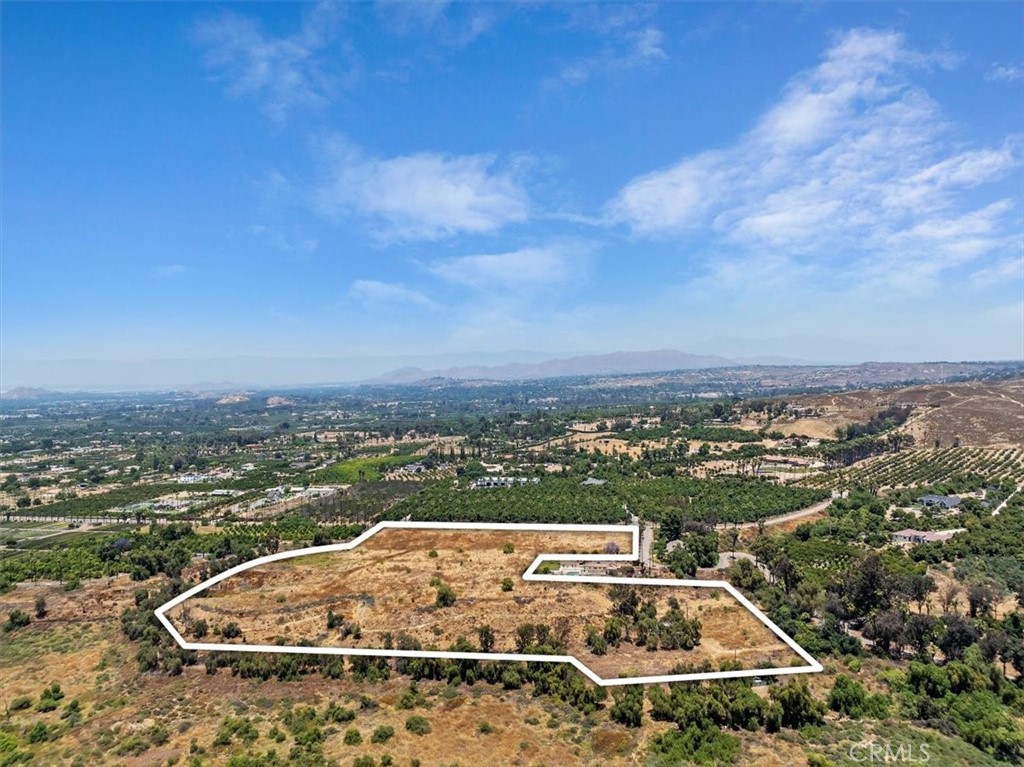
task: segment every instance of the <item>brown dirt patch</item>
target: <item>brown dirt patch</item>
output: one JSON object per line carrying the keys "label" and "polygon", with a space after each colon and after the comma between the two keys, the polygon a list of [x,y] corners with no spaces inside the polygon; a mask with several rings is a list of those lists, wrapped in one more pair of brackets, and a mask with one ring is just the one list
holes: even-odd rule
{"label": "brown dirt patch", "polygon": [[[588,624],[601,628],[611,607],[607,586],[587,583],[525,582],[520,576],[539,553],[598,552],[612,539],[626,552],[631,544],[627,534],[423,530],[383,530],[355,550],[307,556],[252,568],[210,588],[208,598],[192,598],[168,614],[183,631],[189,621],[204,618],[212,628],[235,622],[242,628],[244,643],[273,645],[278,639],[291,646],[303,641],[319,646],[381,648],[386,634],[409,633],[426,648],[446,649],[461,636],[476,642],[476,628],[488,623],[496,634],[495,652],[515,652],[515,628],[524,623],[545,623],[563,637],[570,651],[603,676],[667,674],[679,662],[738,660],[749,667],[761,661],[790,664],[793,653],[750,613],[721,589],[642,586],[644,598],[654,600],[660,614],[667,610],[670,596],[679,600],[683,613],[701,618],[703,642],[692,651],[649,651],[626,642],[602,656],[594,656],[584,644]],[[360,625],[361,636],[358,640],[327,629],[328,610]],[[450,586],[458,597],[454,607],[436,609],[434,577]],[[503,591],[500,584],[505,577],[513,579],[513,591]],[[514,553],[502,553],[506,543],[513,543]]]}

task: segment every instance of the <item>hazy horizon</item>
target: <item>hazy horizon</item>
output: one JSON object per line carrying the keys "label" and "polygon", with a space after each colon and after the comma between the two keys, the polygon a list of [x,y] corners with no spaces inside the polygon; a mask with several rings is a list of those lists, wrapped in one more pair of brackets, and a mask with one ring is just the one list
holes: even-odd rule
{"label": "hazy horizon", "polygon": [[[3,374],[0,378],[0,393],[22,388],[36,388],[68,391],[139,390],[209,387],[300,386],[363,383],[406,368],[415,368],[431,374],[455,368],[494,367],[520,363],[528,364],[595,356],[685,351],[662,349],[658,350],[623,350],[552,355],[522,350],[501,354],[425,355],[361,357],[289,357],[243,356],[214,358],[126,360],[5,360]],[[775,355],[693,355],[698,357],[720,356],[737,365],[822,366],[849,366],[867,363],[944,363],[1019,362],[1019,359],[814,359]],[[674,369],[653,367],[649,371]]]}

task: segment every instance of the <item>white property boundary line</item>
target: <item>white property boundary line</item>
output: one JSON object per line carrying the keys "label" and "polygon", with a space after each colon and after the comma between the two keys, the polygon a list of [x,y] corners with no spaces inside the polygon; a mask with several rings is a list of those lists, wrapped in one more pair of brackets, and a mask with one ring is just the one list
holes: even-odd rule
{"label": "white property boundary line", "polygon": [[[817,673],[823,671],[822,665],[783,631],[727,581],[589,576],[562,576],[534,573],[545,561],[610,561],[633,562],[639,558],[639,526],[552,524],[419,522],[383,521],[349,542],[306,548],[264,556],[231,568],[186,591],[158,608],[154,613],[181,648],[188,650],[331,655],[520,661],[524,662],[559,662],[571,664],[599,686],[612,686]],[[166,616],[167,611],[207,588],[248,569],[272,562],[308,555],[352,550],[384,529],[419,529],[541,532],[546,531],[589,532],[630,532],[632,539],[632,552],[627,554],[539,554],[522,576],[522,580],[567,583],[587,583],[718,588],[727,591],[808,664],[801,666],[605,679],[599,676],[575,656],[416,650],[391,650],[380,648],[355,648],[222,644],[187,642]]]}

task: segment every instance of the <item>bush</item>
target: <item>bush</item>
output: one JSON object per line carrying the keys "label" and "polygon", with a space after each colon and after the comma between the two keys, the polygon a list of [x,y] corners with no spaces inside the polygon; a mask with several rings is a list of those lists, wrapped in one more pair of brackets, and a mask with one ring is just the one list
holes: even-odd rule
{"label": "bush", "polygon": [[437,594],[435,602],[436,607],[441,608],[446,608],[455,604],[456,600],[456,594],[447,584],[441,583],[437,588]]}
{"label": "bush", "polygon": [[140,735],[136,734],[119,743],[113,752],[117,756],[137,756],[145,752],[150,746],[149,741]]}
{"label": "bush", "polygon": [[385,743],[393,737],[394,733],[394,728],[383,724],[375,729],[371,737],[371,742],[375,744],[381,744]]}
{"label": "bush", "polygon": [[21,696],[16,698],[10,703],[9,708],[10,712],[15,712],[25,710],[31,707],[31,698],[27,696]]}
{"label": "bush", "polygon": [[40,596],[35,599],[35,616],[38,618],[42,618],[46,616],[47,612],[47,604],[45,598]]}
{"label": "bush", "polygon": [[649,767],[675,767],[682,764],[713,765],[733,764],[737,759],[740,748],[740,739],[714,727],[701,727],[691,724],[684,729],[668,731],[651,739],[648,763]]}
{"label": "bush", "polygon": [[477,732],[481,734],[490,734],[495,730],[490,723],[485,720],[478,723]]}
{"label": "bush", "polygon": [[10,612],[7,622],[3,626],[4,632],[9,632],[28,625],[31,623],[31,619],[27,612],[19,609],[15,609]]}
{"label": "bush", "polygon": [[58,706],[60,700],[64,699],[64,693],[62,692],[59,684],[53,683],[50,687],[45,689],[41,695],[39,700],[35,707],[36,711],[45,713],[55,710]]}
{"label": "bush", "polygon": [[510,542],[506,542],[503,547],[503,554],[510,554],[514,553],[515,549],[514,545]]}
{"label": "bush", "polygon": [[406,721],[405,728],[411,733],[422,736],[431,733],[431,727],[427,719],[418,715],[409,717]]}
{"label": "bush", "polygon": [[49,731],[47,726],[42,722],[36,722],[26,735],[26,739],[28,743],[33,744],[44,742],[49,739]]}
{"label": "bush", "polygon": [[509,577],[504,577],[501,583],[501,588],[503,592],[509,592],[513,590],[514,585],[513,580]]}
{"label": "bush", "polygon": [[242,631],[236,622],[229,622],[222,630],[222,636],[229,639],[241,637]]}
{"label": "bush", "polygon": [[359,731],[353,728],[351,728],[345,732],[343,740],[344,744],[349,746],[362,744],[362,737]]}
{"label": "bush", "polygon": [[336,723],[344,723],[353,721],[357,715],[354,710],[337,705],[333,700],[328,706],[324,714],[325,720]]}
{"label": "bush", "polygon": [[867,695],[863,686],[858,682],[845,675],[839,675],[828,698],[828,705],[830,709],[851,718],[860,718],[863,712]]}

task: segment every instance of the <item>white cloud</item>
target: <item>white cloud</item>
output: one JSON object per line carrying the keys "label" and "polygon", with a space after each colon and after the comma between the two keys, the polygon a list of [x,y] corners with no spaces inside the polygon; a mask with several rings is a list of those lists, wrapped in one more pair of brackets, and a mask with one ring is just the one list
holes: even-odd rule
{"label": "white cloud", "polygon": [[993,64],[986,76],[986,80],[993,81],[1015,82],[1024,79],[1024,66],[1019,65],[1001,65]]}
{"label": "white cloud", "polygon": [[605,209],[608,221],[627,224],[635,234],[675,239],[703,237],[708,254],[734,265],[740,275],[756,273],[748,267],[757,260],[784,258],[791,270],[809,259],[823,281],[880,287],[893,278],[930,280],[945,270],[983,256],[1020,248],[1020,229],[1008,218],[1014,203],[1005,199],[979,204],[965,193],[1020,169],[1020,145],[1014,137],[995,147],[971,148],[955,140],[955,130],[932,99],[910,81],[911,73],[926,67],[951,64],[951,56],[921,54],[908,49],[900,33],[855,29],[837,38],[818,66],[791,79],[778,102],[732,145],[686,157],[671,167],[641,176],[626,184]]}
{"label": "white cloud", "polygon": [[389,283],[380,281],[359,279],[353,282],[349,291],[350,296],[368,305],[402,305],[411,306],[433,310],[440,308],[440,305],[421,292],[398,283]]}
{"label": "white cloud", "polygon": [[228,11],[196,22],[191,31],[192,40],[204,50],[206,64],[226,86],[227,93],[234,97],[250,96],[261,101],[264,113],[276,122],[283,122],[290,111],[299,107],[318,107],[327,103],[332,80],[325,72],[320,55],[334,39],[343,6],[333,3],[318,3],[305,14],[301,28],[297,33],[286,37],[275,37],[265,32],[259,22],[249,17]]}
{"label": "white cloud", "polygon": [[494,231],[507,224],[526,220],[530,207],[528,197],[513,168],[502,169],[493,155],[472,155],[456,156],[427,152],[382,159],[367,158],[342,140],[329,143],[326,151],[330,165],[330,178],[316,193],[317,208],[330,215],[355,214],[369,219],[383,238],[436,240],[460,233],[485,233]]}
{"label": "white cloud", "polygon": [[528,248],[502,253],[464,256],[435,263],[428,268],[435,275],[449,282],[484,291],[500,292],[528,290],[533,291],[545,291],[580,276],[582,272],[582,251],[576,246],[550,246]]}

